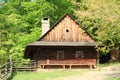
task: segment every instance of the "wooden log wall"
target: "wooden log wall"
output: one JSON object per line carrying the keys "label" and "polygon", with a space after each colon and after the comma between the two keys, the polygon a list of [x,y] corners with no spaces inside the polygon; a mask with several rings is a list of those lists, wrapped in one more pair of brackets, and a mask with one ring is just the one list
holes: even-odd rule
{"label": "wooden log wall", "polygon": [[48,32],[42,39],[42,41],[49,41],[64,42],[68,42],[66,41],[73,42],[94,42],[94,40],[85,32],[86,31],[82,29],[71,17],[67,15],[67,16],[62,19],[58,24],[53,27],[55,28],[50,29],[52,30]]}
{"label": "wooden log wall", "polygon": [[42,50],[41,51],[37,53],[37,58],[38,60],[51,59],[52,60],[53,59],[57,59],[57,51],[64,51],[64,56],[65,58],[63,59],[76,59],[75,55],[76,53],[76,51],[83,51],[84,53],[84,58],[87,59],[96,59],[97,55],[97,53],[94,47],[44,47],[40,49]]}

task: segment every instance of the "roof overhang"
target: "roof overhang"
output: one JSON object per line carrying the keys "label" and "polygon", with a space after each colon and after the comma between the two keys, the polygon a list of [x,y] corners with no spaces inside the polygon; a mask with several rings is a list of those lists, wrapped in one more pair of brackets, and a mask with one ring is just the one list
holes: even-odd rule
{"label": "roof overhang", "polygon": [[95,46],[97,44],[94,42],[48,42],[42,41],[39,41],[32,43],[27,46]]}
{"label": "roof overhang", "polygon": [[[36,41],[38,42],[34,42],[26,46],[24,56],[24,58],[30,58],[28,57],[29,55],[30,50],[34,48],[35,47],[39,47],[37,48],[42,47],[88,47],[86,46],[90,47],[94,47],[98,45],[97,44],[96,42],[50,42],[40,41]],[[102,46],[104,45],[100,45],[98,46]]]}
{"label": "roof overhang", "polygon": [[79,46],[77,47],[82,46],[95,46],[95,42],[51,42],[41,41],[38,41],[34,42],[26,46],[24,56],[26,58],[28,58],[28,56],[31,48],[32,49],[35,47],[39,47],[37,48],[42,47],[72,47],[77,46],[75,47]]}

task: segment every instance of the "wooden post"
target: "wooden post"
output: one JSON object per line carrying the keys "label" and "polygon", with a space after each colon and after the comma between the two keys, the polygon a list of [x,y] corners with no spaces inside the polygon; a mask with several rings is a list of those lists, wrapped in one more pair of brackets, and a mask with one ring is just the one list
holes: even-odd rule
{"label": "wooden post", "polygon": [[62,65],[63,69],[65,69],[65,65]]}
{"label": "wooden post", "polygon": [[12,57],[10,55],[10,76],[12,73],[13,65],[12,61]]}
{"label": "wooden post", "polygon": [[99,69],[99,51],[97,51],[97,57],[96,64],[96,68]]}
{"label": "wooden post", "polygon": [[5,66],[5,74],[7,74],[7,63]]}
{"label": "wooden post", "polygon": [[12,73],[13,67],[12,56],[16,55],[17,53],[13,54],[9,56],[10,60],[11,70]]}
{"label": "wooden post", "polygon": [[72,65],[69,65],[71,71],[71,69]]}
{"label": "wooden post", "polygon": [[10,63],[10,75],[12,74],[12,70],[13,66],[12,68],[12,63]]}
{"label": "wooden post", "polygon": [[48,65],[50,62],[50,60],[49,59],[46,60],[47,62]]}
{"label": "wooden post", "polygon": [[36,54],[36,61],[35,66],[36,64],[36,69],[37,71],[38,63],[38,56],[41,50],[42,49],[38,49],[37,53]]}
{"label": "wooden post", "polygon": [[92,69],[92,64],[88,65],[90,66],[90,69]]}
{"label": "wooden post", "polygon": [[2,80],[1,68],[0,69],[0,80]]}
{"label": "wooden post", "polygon": [[45,66],[44,64],[42,68],[44,69],[44,65]]}

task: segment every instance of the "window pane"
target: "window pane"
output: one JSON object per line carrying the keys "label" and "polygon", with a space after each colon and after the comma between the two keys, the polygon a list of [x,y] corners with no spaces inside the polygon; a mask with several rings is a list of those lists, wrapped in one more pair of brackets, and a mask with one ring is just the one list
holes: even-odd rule
{"label": "window pane", "polygon": [[57,51],[57,59],[64,59],[64,51]]}
{"label": "window pane", "polygon": [[84,54],[83,51],[76,51],[75,58],[76,56],[76,59],[84,58]]}

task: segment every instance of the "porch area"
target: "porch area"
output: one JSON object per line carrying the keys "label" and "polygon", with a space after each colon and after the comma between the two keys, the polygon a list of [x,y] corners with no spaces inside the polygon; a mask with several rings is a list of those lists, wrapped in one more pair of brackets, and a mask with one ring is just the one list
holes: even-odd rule
{"label": "porch area", "polygon": [[48,60],[39,60],[38,63],[38,68],[43,68],[41,69],[52,67],[50,66],[54,67],[52,66],[57,66],[58,68],[58,66],[64,69],[66,69],[66,67],[70,69],[72,69],[72,67],[76,66],[80,66],[78,67],[83,66],[87,66],[91,69],[96,68],[96,59],[76,59],[62,60],[52,60],[46,59]]}
{"label": "porch area", "polygon": [[68,69],[72,69],[77,66],[77,68],[81,68],[82,65],[84,67],[82,68],[87,68],[88,70],[88,68],[92,69],[97,67],[99,61],[98,56],[98,54],[94,46],[77,46],[77,44],[73,45],[75,46],[71,45],[73,46],[66,46],[68,45],[64,46],[63,45],[57,46],[59,45],[53,46],[33,46],[35,47],[31,46],[27,48],[29,49],[25,51],[28,53],[29,51],[29,54],[24,55],[27,56],[32,60],[35,60],[37,64],[37,68],[45,69],[48,68],[57,68]]}

